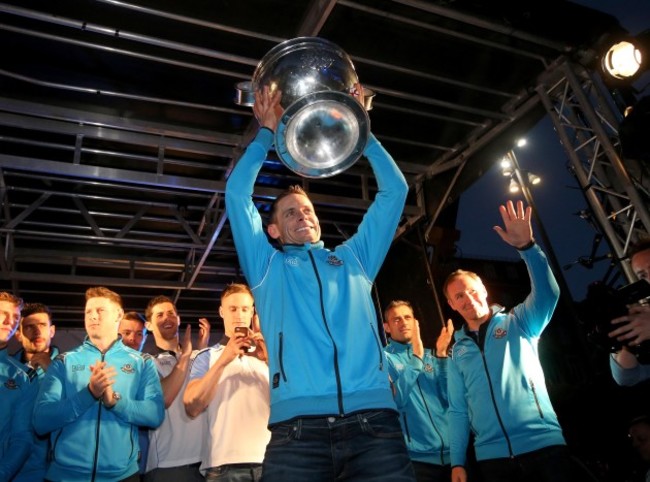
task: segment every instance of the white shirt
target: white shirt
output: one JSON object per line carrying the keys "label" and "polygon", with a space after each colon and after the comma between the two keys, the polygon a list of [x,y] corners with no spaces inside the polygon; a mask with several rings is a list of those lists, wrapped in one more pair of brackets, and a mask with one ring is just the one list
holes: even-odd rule
{"label": "white shirt", "polygon": [[[157,429],[149,431],[149,446],[146,472],[159,468],[175,467],[200,462],[203,449],[205,423],[205,415],[201,414],[193,419],[186,414],[183,402],[183,394],[189,379],[189,369],[183,385],[169,408],[165,409],[165,417],[163,422]],[[154,357],[160,378],[164,378],[170,374],[177,362],[176,355],[168,351],[163,351]],[[194,358],[199,351],[194,351],[190,358]]]}
{"label": "white shirt", "polygon": [[[208,432],[201,467],[202,474],[209,468],[227,464],[244,463],[262,463],[266,447],[271,435],[267,428],[270,410],[269,378],[267,364],[252,356],[239,356],[224,368],[220,379],[215,397],[206,408]],[[193,363],[190,376],[191,380],[203,377],[209,368],[213,366],[223,352],[224,346],[218,344],[201,352]]]}

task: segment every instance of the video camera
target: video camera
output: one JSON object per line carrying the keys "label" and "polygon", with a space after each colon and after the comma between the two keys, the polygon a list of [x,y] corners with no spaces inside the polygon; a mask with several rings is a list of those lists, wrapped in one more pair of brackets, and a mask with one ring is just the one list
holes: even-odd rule
{"label": "video camera", "polygon": [[[609,337],[608,333],[614,330],[616,326],[611,324],[611,320],[628,314],[628,309],[634,305],[650,305],[650,283],[644,280],[640,280],[617,289],[600,282],[593,283],[589,286],[586,299],[578,304],[583,323],[588,329],[587,338],[599,348],[612,352],[620,351],[625,343]],[[633,352],[638,358],[650,359],[650,345],[647,341],[638,346],[628,346],[629,350]]]}

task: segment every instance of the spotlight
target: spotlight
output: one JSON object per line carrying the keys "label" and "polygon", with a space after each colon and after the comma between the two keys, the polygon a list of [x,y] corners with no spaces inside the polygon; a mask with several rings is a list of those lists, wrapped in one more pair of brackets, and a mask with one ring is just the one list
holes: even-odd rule
{"label": "spotlight", "polygon": [[532,185],[536,185],[540,183],[541,182],[541,178],[538,176],[532,173],[528,173],[528,182]]}
{"label": "spotlight", "polygon": [[609,80],[631,82],[640,76],[648,67],[648,58],[650,42],[650,29],[634,37],[630,37],[620,38],[609,44],[601,58],[601,67],[603,72]]}
{"label": "spotlight", "polygon": [[517,193],[520,191],[520,187],[517,181],[513,178],[512,177],[509,186],[509,191],[512,193]]}
{"label": "spotlight", "polygon": [[500,164],[502,171],[503,176],[511,176],[513,172],[513,164],[509,158],[505,157],[501,160]]}

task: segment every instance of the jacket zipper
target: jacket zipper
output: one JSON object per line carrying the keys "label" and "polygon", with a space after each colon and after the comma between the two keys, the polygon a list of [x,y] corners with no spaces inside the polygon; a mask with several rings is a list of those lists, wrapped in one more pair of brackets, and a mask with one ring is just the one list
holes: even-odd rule
{"label": "jacket zipper", "polygon": [[279,361],[280,371],[283,379],[286,383],[287,380],[283,364],[283,332],[279,332]]}
{"label": "jacket zipper", "polygon": [[323,298],[323,289],[321,281],[312,251],[307,251],[315,273],[319,288],[320,305],[323,322],[329,337],[332,343],[334,352],[333,358],[337,387],[337,397],[339,412],[340,416],[344,416],[342,389],[342,387],[338,359],[338,350],[334,339],[330,331],[325,313]]}
{"label": "jacket zipper", "polygon": [[405,411],[403,412],[402,413],[402,417],[404,421],[404,426],[407,438],[410,443],[411,440],[410,431],[409,429],[407,416]]}
{"label": "jacket zipper", "polygon": [[372,323],[370,327],[374,337],[378,351],[379,361],[379,370],[383,372],[383,363],[384,359],[383,356],[383,351],[381,343],[379,338],[379,334],[373,329],[372,325]]}
{"label": "jacket zipper", "polygon": [[534,383],[532,379],[529,379],[529,381],[533,395],[536,406],[540,416],[543,420],[544,416],[538,397],[537,396],[537,395]]}
{"label": "jacket zipper", "polygon": [[416,379],[416,383],[425,408],[432,427],[434,431],[440,440],[440,465],[445,465],[444,460],[444,441],[440,433],[438,428],[434,422],[433,416],[430,411],[425,397],[420,384],[419,380]]}
{"label": "jacket zipper", "polygon": [[[101,398],[96,402],[99,404],[98,409],[96,429],[95,438],[95,449],[94,454],[93,467],[91,481],[95,481],[97,471],[98,459],[99,446],[100,434],[100,428],[102,407]],[[105,357],[105,353],[101,353],[101,361],[104,361]]]}
{"label": "jacket zipper", "polygon": [[501,416],[496,403],[496,399],[494,395],[493,385],[486,361],[484,350],[480,345],[470,338],[479,348],[484,367],[488,381],[492,402],[494,407],[496,416],[505,438],[510,456],[513,459],[514,455],[512,447],[511,442],[507,433]]}

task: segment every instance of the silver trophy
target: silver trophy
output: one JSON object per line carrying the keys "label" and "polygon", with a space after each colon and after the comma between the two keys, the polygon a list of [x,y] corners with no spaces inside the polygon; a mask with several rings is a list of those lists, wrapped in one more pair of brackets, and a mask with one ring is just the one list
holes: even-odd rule
{"label": "silver trophy", "polygon": [[350,94],[359,82],[352,61],[342,49],[330,41],[317,37],[300,37],[282,42],[269,51],[258,64],[251,81],[237,83],[237,94],[235,102],[240,105],[252,106],[254,102],[254,93],[267,86],[272,93],[279,89],[282,93],[281,105],[284,111],[275,133],[275,148],[280,160],[291,170],[302,176],[312,178],[328,177],[340,173],[354,164],[363,153],[370,131],[368,112],[375,93],[365,89],[363,106]]}

